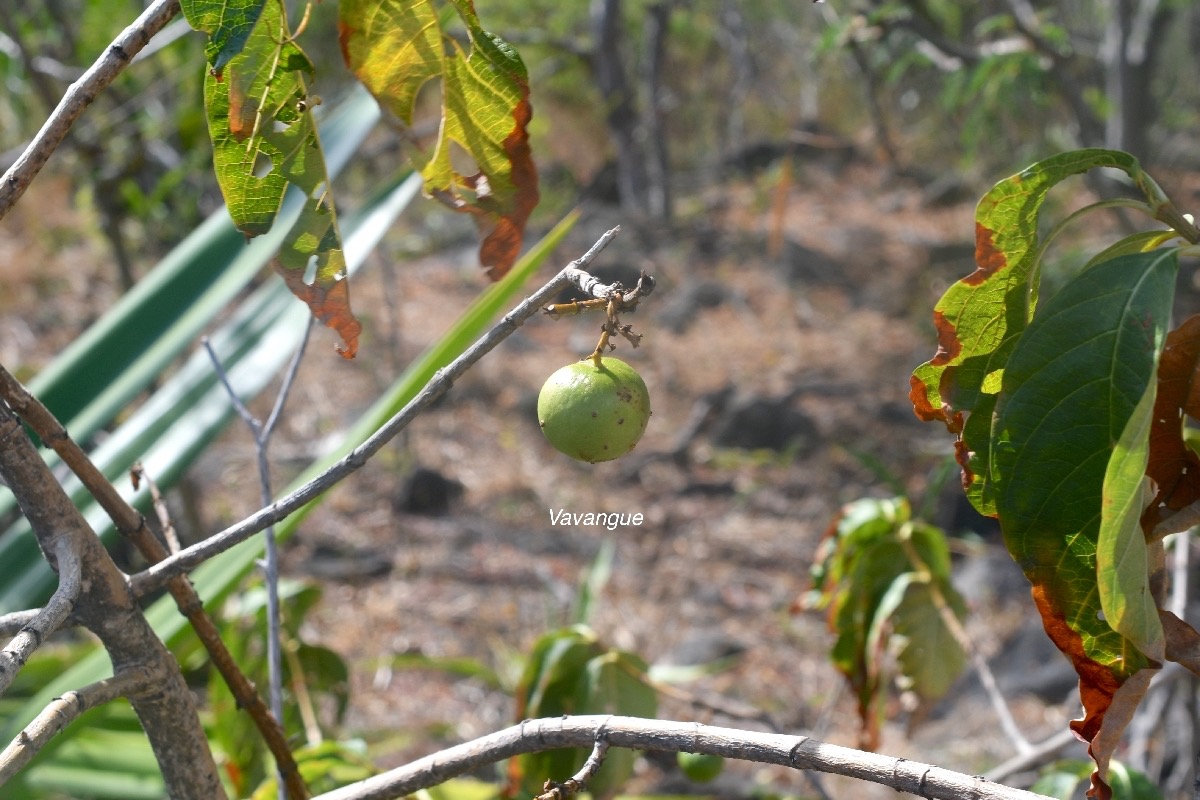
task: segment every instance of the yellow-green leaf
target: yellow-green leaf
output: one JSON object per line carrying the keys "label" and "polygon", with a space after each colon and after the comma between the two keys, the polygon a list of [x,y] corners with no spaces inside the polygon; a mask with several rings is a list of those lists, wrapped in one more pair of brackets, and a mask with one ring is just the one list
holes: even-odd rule
{"label": "yellow-green leaf", "polygon": [[[430,0],[341,0],[339,41],[347,64],[383,106],[405,122],[412,124],[416,95],[430,79],[441,78],[441,127],[433,150],[424,161],[425,192],[455,210],[473,215],[481,231],[480,261],[494,280],[504,276],[519,254],[526,221],[538,201],[537,176],[530,154],[527,129],[531,118],[528,76],[519,55],[506,41],[482,28],[471,0],[453,0],[453,6],[466,28],[471,47],[469,53],[444,30],[437,10]],[[474,171],[457,165],[460,150],[474,162]]]}
{"label": "yellow-green leaf", "polygon": [[[361,325],[351,312],[344,254],[324,158],[304,78],[313,71],[311,63],[294,41],[279,2],[267,2],[240,53],[229,61],[222,73],[210,72],[205,83],[205,101],[213,147],[216,174],[234,224],[248,237],[263,234],[273,226],[287,187],[294,186],[307,196],[300,216],[286,237],[274,265],[292,292],[309,306],[316,318],[339,333],[343,343],[338,351],[347,358],[354,358]],[[310,268],[314,274],[311,284],[304,279]]]}

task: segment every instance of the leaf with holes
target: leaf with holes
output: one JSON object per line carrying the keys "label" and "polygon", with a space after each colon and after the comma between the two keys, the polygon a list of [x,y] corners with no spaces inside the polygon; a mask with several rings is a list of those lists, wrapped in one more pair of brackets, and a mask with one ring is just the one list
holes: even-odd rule
{"label": "leaf with holes", "polygon": [[264,234],[274,224],[287,188],[294,185],[307,196],[300,215],[286,236],[274,265],[291,291],[309,306],[314,316],[341,336],[340,354],[349,359],[355,356],[361,325],[351,312],[343,245],[330,192],[328,174],[304,78],[313,72],[311,62],[295,43],[278,3],[266,2],[240,53],[228,61],[222,73],[210,72],[205,83],[205,103],[213,145],[216,175],[235,225],[248,237]]}
{"label": "leaf with holes", "polygon": [[206,57],[213,73],[220,75],[229,61],[240,53],[268,0],[181,0],[181,9],[190,26],[195,30],[208,34],[209,38],[206,48]]}
{"label": "leaf with holes", "polygon": [[[444,29],[434,4],[428,0],[341,0],[339,34],[345,62],[385,108],[411,125],[417,94],[430,79],[441,78],[441,123],[436,143],[422,168],[426,193],[455,210],[473,215],[481,231],[480,261],[494,281],[503,277],[518,256],[527,219],[538,201],[537,175],[530,153],[527,130],[531,117],[528,75],[519,54],[506,41],[482,28],[471,0],[451,0],[466,29],[471,48],[469,54]],[[471,158],[474,171],[454,165],[461,155]]]}

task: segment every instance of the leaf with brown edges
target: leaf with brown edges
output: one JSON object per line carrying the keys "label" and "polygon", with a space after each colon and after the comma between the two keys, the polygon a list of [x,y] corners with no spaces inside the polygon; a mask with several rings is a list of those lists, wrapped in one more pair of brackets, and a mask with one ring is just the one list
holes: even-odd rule
{"label": "leaf with brown edges", "polygon": [[942,421],[959,439],[958,458],[964,469],[964,483],[968,498],[980,513],[995,517],[996,491],[990,470],[991,416],[1009,356],[1034,313],[1040,280],[1037,273],[1038,225],[1041,207],[1049,190],[1068,177],[1099,167],[1119,168],[1140,181],[1143,174],[1135,158],[1123,152],[1098,149],[1087,149],[1064,153],[1038,163],[996,184],[978,203],[975,222],[976,270],[950,287],[937,304],[933,315],[939,348],[933,358],[913,371],[910,398],[920,419]]}
{"label": "leaf with brown edges", "polygon": [[[437,10],[429,0],[342,0],[339,7],[339,35],[345,62],[384,107],[411,125],[417,93],[430,79],[441,78],[442,122],[435,146],[422,167],[426,193],[457,211],[472,214],[481,232],[480,261],[494,281],[504,276],[519,255],[526,222],[538,202],[537,173],[530,153],[528,127],[532,115],[527,71],[514,47],[481,27],[471,0],[451,0],[465,26],[471,47],[469,53],[443,29]],[[461,165],[463,154],[474,162],[472,169]]]}

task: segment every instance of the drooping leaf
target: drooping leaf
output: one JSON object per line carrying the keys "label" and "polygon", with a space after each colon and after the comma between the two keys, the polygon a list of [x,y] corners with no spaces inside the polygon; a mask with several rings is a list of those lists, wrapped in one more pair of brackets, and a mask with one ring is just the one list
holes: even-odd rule
{"label": "drooping leaf", "polygon": [[1049,189],[1066,178],[1099,167],[1117,168],[1129,174],[1150,198],[1162,195],[1131,155],[1117,151],[1086,149],[1061,154],[1038,163],[1000,182],[981,199],[976,212],[976,271],[954,284],[935,305],[934,321],[938,339],[938,353],[912,373],[910,398],[919,417],[927,421],[940,420],[959,440],[955,453],[964,471],[964,483],[969,499],[981,514],[996,516],[996,497],[990,474],[991,417],[1006,365],[1013,348],[1033,315],[1038,293],[1037,257],[1039,212]]}
{"label": "drooping leaf", "polygon": [[[1086,741],[1093,741],[1120,686],[1136,673],[1153,665],[1149,657],[1107,622],[1101,606],[1097,570],[1097,552],[1106,476],[1113,452],[1147,392],[1152,392],[1159,352],[1165,337],[1177,268],[1174,251],[1124,255],[1098,264],[1076,276],[1040,309],[1008,359],[995,420],[991,467],[1000,521],[1007,547],[1033,585],[1033,595],[1048,635],[1072,661],[1078,673],[1085,717],[1071,725]],[[1139,491],[1137,482],[1121,490],[1127,493]]]}
{"label": "drooping leaf", "polygon": [[181,9],[190,26],[195,30],[209,34],[209,40],[206,46],[206,57],[213,73],[220,75],[229,61],[240,53],[251,33],[267,0],[181,0]]}
{"label": "drooping leaf", "polygon": [[1103,481],[1101,515],[1097,547],[1097,573],[1100,604],[1105,617],[1113,629],[1127,638],[1150,659],[1161,662],[1164,656],[1164,637],[1158,614],[1158,604],[1151,588],[1151,548],[1157,550],[1161,559],[1161,541],[1148,545],[1140,520],[1155,494],[1151,481],[1145,475],[1149,447],[1148,438],[1157,382],[1151,377],[1113,449]]}
{"label": "drooping leaf", "polygon": [[[961,674],[966,664],[966,655],[938,611],[931,577],[914,572],[907,572],[898,576],[882,599],[876,617],[875,626],[890,628],[892,640],[891,650],[897,659],[902,683],[924,702],[939,700],[947,693]],[[965,605],[947,581],[937,588],[943,598],[949,593],[956,616],[965,617]]]}
{"label": "drooping leaf", "polygon": [[[437,142],[422,167],[426,193],[456,210],[472,214],[481,230],[480,261],[494,281],[505,275],[519,253],[526,221],[538,201],[537,174],[530,153],[527,130],[531,117],[528,75],[517,51],[500,37],[483,29],[470,0],[451,0],[465,26],[471,47],[469,54],[444,29],[431,0],[343,0],[339,6],[339,35],[345,62],[384,107],[411,125],[417,93],[430,79],[441,78],[442,116]],[[457,166],[456,148],[474,161],[474,173]]]}
{"label": "drooping leaf", "polygon": [[[304,77],[313,73],[312,63],[294,41],[279,3],[267,2],[239,54],[229,60],[222,74],[209,73],[205,82],[205,105],[213,146],[216,175],[235,225],[249,238],[267,232],[274,223],[287,188],[295,185],[307,197],[300,215],[285,239],[274,265],[293,294],[305,302],[319,321],[338,332],[343,342],[338,351],[346,358],[355,357],[361,325],[351,312],[344,254],[325,162]],[[306,280],[308,271],[315,273],[311,281]]]}
{"label": "drooping leaf", "polygon": [[905,498],[866,499],[846,505],[823,541],[814,572],[814,583],[819,593],[813,606],[828,609],[829,625],[837,636],[830,658],[857,694],[861,726],[859,743],[868,750],[876,747],[891,675],[885,669],[888,654],[897,655],[898,677],[923,699],[932,701],[945,693],[964,665],[965,657],[934,604],[934,589],[959,617],[965,616],[965,606],[950,582],[950,558],[941,529],[911,521],[909,503]]}

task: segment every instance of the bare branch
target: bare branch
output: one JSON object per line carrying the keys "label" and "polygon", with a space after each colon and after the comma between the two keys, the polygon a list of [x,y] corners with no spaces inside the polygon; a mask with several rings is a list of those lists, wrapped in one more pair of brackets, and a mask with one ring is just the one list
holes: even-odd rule
{"label": "bare branch", "polygon": [[[155,563],[168,556],[167,550],[149,529],[143,516],[126,502],[48,409],[0,364],[0,399],[29,425],[45,443],[52,447],[110,517],[118,531],[129,539],[149,562]],[[203,604],[187,578],[177,577],[166,584],[180,611],[189,621],[238,703],[251,717],[278,764],[292,798],[304,798],[309,794],[300,775],[281,726],[271,714],[251,682],[241,671],[221,639],[216,626],[203,610]]]}
{"label": "bare branch", "polygon": [[182,549],[180,542],[164,498],[156,482],[146,471],[142,463],[138,460],[129,471],[135,489],[137,489],[140,481],[144,480],[151,496],[152,504],[160,526],[162,537],[169,552],[174,553]]}
{"label": "bare branch", "polygon": [[516,330],[569,282],[568,270],[585,268],[614,237],[619,230],[615,228],[606,233],[581,257],[567,266],[545,285],[523,301],[448,366],[438,371],[419,394],[368,439],[313,480],[223,531],[166,559],[131,577],[131,584],[136,595],[142,596],[159,588],[173,577],[180,575],[290,515],[366,464],[369,459],[435,401],[449,390],[456,379]]}
{"label": "bare branch", "polygon": [[[231,402],[251,432],[255,449],[260,483],[260,501],[266,506],[273,500],[268,453],[270,439],[284,407],[308,344],[314,318],[310,316],[299,345],[286,372],[267,421],[264,423],[255,418],[237,395],[219,358],[207,338],[202,341],[216,372]],[[274,525],[269,525],[264,532],[265,556],[264,568],[267,593],[267,652],[270,707],[276,720],[283,721],[281,622],[279,595],[279,568]],[[280,800],[286,800],[284,766],[280,764],[278,790]]]}
{"label": "bare branch", "polygon": [[947,800],[1048,800],[1043,796],[929,765],[825,743],[806,737],[747,731],[681,722],[611,716],[595,715],[523,721],[518,725],[448,749],[361,782],[319,796],[313,800],[392,800],[438,784],[469,770],[525,753],[592,745],[601,731],[610,746],[642,750],[703,753],[731,758],[832,773],[884,785],[906,793]]}
{"label": "bare branch", "polygon": [[59,585],[45,607],[38,612],[33,619],[23,626],[12,642],[0,652],[0,696],[5,693],[21,668],[32,654],[71,614],[80,592],[81,569],[79,556],[71,546],[70,540],[64,537],[58,540],[55,549],[55,558],[59,575]]}
{"label": "bare branch", "polygon": [[1011,776],[1035,768],[1057,757],[1060,752],[1071,745],[1081,742],[1071,729],[1067,728],[1062,730],[1030,749],[1019,754],[988,771],[984,777],[988,780],[997,781],[1007,780]]}
{"label": "bare branch", "polygon": [[52,701],[0,754],[0,785],[4,784],[18,772],[47,744],[85,711],[112,701],[147,683],[151,677],[149,671],[144,669],[132,669],[114,677],[91,684],[76,691],[70,691]]}
{"label": "bare branch", "polygon": [[82,77],[71,85],[46,122],[27,148],[0,180],[0,218],[4,217],[24,192],[63,140],[75,121],[100,93],[117,77],[158,31],[162,29],[179,11],[179,0],[157,0],[112,42]]}
{"label": "bare branch", "polygon": [[[20,611],[10,612],[6,614],[0,615],[0,637],[12,637],[17,635],[23,627],[35,620],[41,612],[40,608]],[[70,623],[69,619],[60,624],[60,628]]]}
{"label": "bare branch", "polygon": [[78,622],[99,637],[113,662],[114,674],[141,668],[149,670],[151,679],[130,690],[127,696],[149,739],[169,794],[178,800],[212,800],[226,796],[198,716],[195,701],[173,656],[151,628],[131,592],[126,579],[87,522],[55,478],[8,404],[0,401],[0,477],[6,482],[32,529],[42,553],[53,562],[63,539],[78,557],[81,572],[80,593],[74,609]]}

